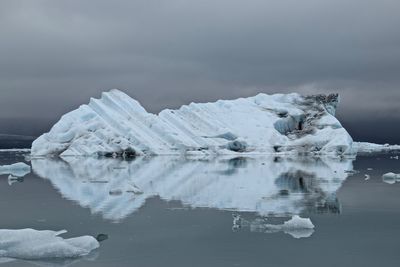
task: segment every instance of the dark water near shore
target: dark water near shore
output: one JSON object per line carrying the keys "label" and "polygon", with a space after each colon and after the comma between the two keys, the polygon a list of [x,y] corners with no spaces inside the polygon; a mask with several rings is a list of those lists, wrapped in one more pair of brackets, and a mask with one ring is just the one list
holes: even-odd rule
{"label": "dark water near shore", "polygon": [[[398,266],[400,262],[400,182],[382,180],[382,174],[389,172],[400,173],[400,161],[385,155],[370,157],[359,157],[355,160],[322,159],[242,158],[231,159],[187,160],[172,158],[144,159],[134,161],[71,159],[66,162],[58,160],[39,160],[25,161],[24,153],[0,153],[0,165],[9,164],[21,161],[32,165],[33,171],[17,181],[8,181],[8,174],[0,175],[0,229],[15,229],[28,228],[54,230],[67,229],[65,237],[106,234],[109,238],[101,242],[100,248],[85,257],[73,259],[30,261],[18,259],[0,264],[2,266],[230,266]],[[279,224],[290,219],[294,213],[311,219],[316,229],[303,231],[270,231],[265,227],[266,223]]]}

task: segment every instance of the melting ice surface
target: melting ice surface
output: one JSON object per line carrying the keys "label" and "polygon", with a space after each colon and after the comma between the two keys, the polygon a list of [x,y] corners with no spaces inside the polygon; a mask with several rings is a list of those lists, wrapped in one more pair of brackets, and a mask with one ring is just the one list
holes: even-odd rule
{"label": "melting ice surface", "polygon": [[117,159],[103,159],[68,157],[63,160],[59,159],[44,158],[32,160],[33,171],[41,177],[50,180],[53,185],[66,198],[75,201],[84,207],[89,207],[93,213],[101,213],[104,218],[112,220],[120,220],[142,207],[148,198],[158,196],[165,200],[177,200],[193,208],[202,207],[236,211],[254,212],[262,216],[281,216],[289,214],[298,214],[305,210],[337,212],[340,208],[335,194],[352,169],[352,160],[333,158],[289,158],[265,157],[215,158],[207,160],[189,160],[179,157],[163,157],[141,158],[131,161],[125,161]]}

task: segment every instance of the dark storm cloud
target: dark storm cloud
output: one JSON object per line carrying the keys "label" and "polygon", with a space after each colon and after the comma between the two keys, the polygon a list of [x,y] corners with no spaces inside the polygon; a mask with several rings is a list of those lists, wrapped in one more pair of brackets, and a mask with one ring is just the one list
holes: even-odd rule
{"label": "dark storm cloud", "polygon": [[208,101],[220,98],[234,98],[264,92],[270,93],[281,92],[320,93],[337,91],[343,96],[338,116],[350,121],[358,120],[363,117],[370,119],[388,117],[399,121],[400,81],[400,30],[399,1],[338,0],[334,1],[315,0],[245,1],[226,0],[216,1],[161,0],[125,1],[51,1],[25,1],[0,1],[0,117],[33,117],[55,119],[64,113],[103,91],[113,88],[120,88],[139,100],[148,110],[156,112],[165,107],[175,107],[193,101]]}

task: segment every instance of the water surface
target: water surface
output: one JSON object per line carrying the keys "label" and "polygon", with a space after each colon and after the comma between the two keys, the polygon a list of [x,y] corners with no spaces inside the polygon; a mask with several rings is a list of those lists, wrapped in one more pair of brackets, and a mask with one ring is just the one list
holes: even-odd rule
{"label": "water surface", "polygon": [[[226,158],[191,160],[173,157],[144,158],[131,161],[108,159],[100,160],[72,158],[67,160],[42,159],[26,162],[32,166],[32,172],[20,179],[9,180],[7,175],[0,175],[0,229],[15,229],[28,228],[53,230],[68,229],[67,236],[107,234],[108,239],[102,241],[99,249],[84,258],[35,261],[16,260],[3,262],[3,266],[240,266],[397,266],[400,261],[400,256],[397,252],[400,244],[400,183],[389,184],[383,181],[381,175],[390,171],[400,173],[399,161],[385,154],[373,157],[358,157],[356,161],[351,159],[285,158],[264,157],[258,158]],[[272,231],[264,226],[271,224],[279,224],[290,219],[293,214],[310,218],[316,228],[310,230]],[[23,153],[0,153],[0,165],[26,160]]]}

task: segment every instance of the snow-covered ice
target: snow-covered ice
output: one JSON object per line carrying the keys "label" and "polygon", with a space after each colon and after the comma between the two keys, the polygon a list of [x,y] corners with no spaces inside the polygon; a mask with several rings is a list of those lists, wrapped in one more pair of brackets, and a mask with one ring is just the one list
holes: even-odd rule
{"label": "snow-covered ice", "polygon": [[105,219],[120,220],[137,210],[151,197],[158,196],[165,200],[179,200],[184,205],[192,207],[204,207],[228,210],[256,212],[261,215],[298,214],[305,210],[317,212],[339,212],[340,206],[335,193],[348,175],[347,171],[352,169],[352,161],[348,159],[286,157],[278,158],[269,156],[240,158],[220,157],[204,160],[188,160],[179,156],[165,156],[161,157],[140,157],[132,161],[116,159],[83,157],[67,157],[63,160],[55,158],[40,158],[32,160],[32,168],[37,175],[50,181],[57,190],[66,198],[78,202],[81,206],[90,208],[93,213],[100,213]]}
{"label": "snow-covered ice", "polygon": [[26,174],[30,173],[31,169],[30,166],[22,162],[18,162],[10,165],[0,165],[0,175],[7,174],[11,174],[12,176],[21,177],[25,176]]}
{"label": "snow-covered ice", "polygon": [[98,241],[93,236],[83,236],[71,238],[63,238],[58,235],[65,233],[67,231],[36,230],[27,228],[29,229],[18,229],[16,230],[0,229],[0,258],[6,258],[32,260],[59,258],[69,258],[80,257],[88,254],[93,250],[99,247]]}
{"label": "snow-covered ice", "polygon": [[53,126],[49,133],[45,133],[33,142],[31,152],[33,156],[59,155],[64,156],[74,156],[78,155],[91,156],[95,155],[116,156],[183,154],[208,155],[212,154],[279,153],[347,154],[354,153],[352,146],[353,140],[334,115],[339,100],[338,95],[330,95],[302,96],[296,93],[267,95],[262,93],[252,97],[230,100],[220,100],[216,102],[184,105],[178,110],[165,109],[157,115],[149,113],[135,100],[119,90],[114,89],[101,95],[100,99],[91,98],[90,103],[66,114]]}

